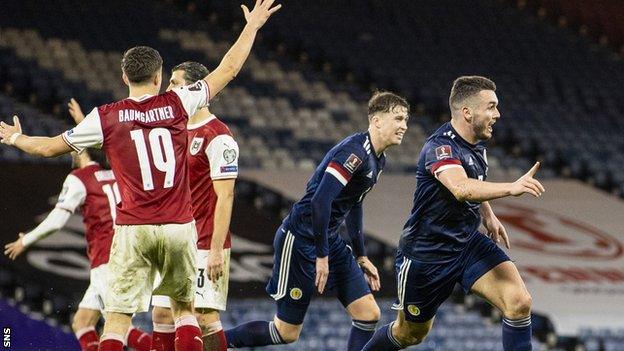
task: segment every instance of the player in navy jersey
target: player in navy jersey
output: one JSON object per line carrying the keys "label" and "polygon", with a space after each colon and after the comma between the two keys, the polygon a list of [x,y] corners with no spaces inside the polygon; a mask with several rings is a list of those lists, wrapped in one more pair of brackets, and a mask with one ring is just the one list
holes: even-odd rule
{"label": "player in navy jersey", "polygon": [[[401,236],[396,258],[396,267],[398,275],[398,300],[392,308],[399,311],[396,321],[379,329],[363,350],[397,350],[420,343],[430,330],[438,307],[449,297],[456,283],[460,283],[466,292],[472,291],[500,309],[503,315],[503,342],[505,351],[531,351],[531,333],[530,320],[531,298],[515,266],[508,257],[496,244],[501,240],[510,249],[507,233],[493,212],[488,201],[508,196],[519,196],[526,193],[539,197],[546,189],[533,177],[539,166],[539,162],[527,173],[513,183],[498,183],[486,182],[488,167],[485,141],[491,138],[494,125],[500,117],[495,84],[487,78],[476,76],[463,76],[454,81],[449,101],[452,114],[451,122],[446,123],[428,138],[420,154],[417,169],[417,184],[412,211]],[[487,236],[477,231],[481,222],[487,230]]]}
{"label": "player in navy jersey", "polygon": [[[289,343],[296,341],[301,331],[305,314],[315,289],[321,294],[327,289],[336,289],[338,298],[354,321],[348,343],[348,350],[359,350],[370,338],[380,317],[380,311],[371,293],[379,289],[380,283],[377,268],[367,259],[362,227],[363,223],[362,200],[377,182],[385,163],[384,150],[393,145],[399,145],[407,128],[409,105],[404,99],[390,92],[375,93],[368,104],[369,131],[351,135],[335,146],[328,152],[308,182],[305,195],[293,207],[277,231],[274,241],[275,254],[273,272],[266,290],[276,300],[277,312],[272,322],[264,321],[248,322],[225,332],[229,347],[242,347]],[[338,232],[339,226],[345,223],[353,245],[353,253]]]}

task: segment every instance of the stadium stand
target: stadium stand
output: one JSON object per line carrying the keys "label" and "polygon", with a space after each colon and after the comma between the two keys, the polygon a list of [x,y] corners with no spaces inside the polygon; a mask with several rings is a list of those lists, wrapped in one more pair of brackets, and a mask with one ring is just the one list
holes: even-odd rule
{"label": "stadium stand", "polygon": [[[499,85],[503,116],[490,149],[490,160],[504,168],[526,169],[535,157],[545,160],[545,175],[578,178],[624,198],[624,148],[623,93],[624,69],[622,61],[607,48],[594,46],[569,28],[557,28],[533,15],[494,1],[419,0],[390,2],[372,1],[345,1],[332,3],[332,15],[328,16],[322,2],[288,2],[289,16],[277,16],[236,81],[214,103],[211,110],[231,126],[241,146],[241,167],[275,169],[312,169],[331,144],[365,125],[365,103],[370,87],[396,90],[408,96],[415,112],[403,147],[389,152],[389,171],[410,172],[425,135],[447,116],[446,98],[451,80],[460,74],[471,73],[491,76]],[[120,48],[144,42],[161,50],[167,70],[180,61],[195,60],[214,68],[240,24],[238,2],[222,1],[125,2],[121,1],[23,1],[7,1],[0,15],[0,112],[3,117],[16,113],[22,117],[22,126],[32,134],[54,135],[68,128],[71,122],[65,112],[65,104],[70,97],[78,98],[84,109],[125,96],[119,64]],[[469,310],[460,302],[445,306],[430,339],[416,350],[500,350],[500,327],[488,324],[490,309],[479,315],[479,305]],[[25,281],[2,267],[0,287],[1,294],[66,326],[76,297],[53,295],[35,283]],[[350,324],[342,310],[323,300],[314,304],[301,340],[297,345],[279,347],[274,350],[315,349],[340,349]],[[620,330],[587,330],[570,343],[569,350],[579,347],[599,351],[623,351],[624,335]],[[226,326],[257,317],[264,318],[274,311],[270,299],[236,300],[224,316]],[[266,210],[284,213],[289,204],[277,194],[244,183],[237,188],[237,200],[242,199]],[[2,162],[33,162],[32,158],[10,148],[0,148]],[[325,328],[315,320],[332,320],[332,328]],[[69,163],[68,158],[36,162]],[[548,341],[548,327],[540,340]],[[313,25],[320,30],[303,33]],[[392,317],[384,307],[386,320]],[[605,34],[614,30],[603,27]]]}

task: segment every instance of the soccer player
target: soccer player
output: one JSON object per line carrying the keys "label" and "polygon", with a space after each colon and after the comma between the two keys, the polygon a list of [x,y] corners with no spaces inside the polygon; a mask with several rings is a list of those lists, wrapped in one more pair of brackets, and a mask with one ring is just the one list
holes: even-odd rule
{"label": "soccer player", "polygon": [[[298,339],[307,309],[315,290],[322,294],[327,289],[336,289],[338,298],[353,320],[347,350],[360,350],[373,334],[381,313],[371,293],[381,288],[377,268],[367,259],[363,233],[363,216],[362,201],[378,180],[385,164],[384,151],[389,147],[400,144],[407,129],[409,106],[404,99],[390,92],[381,92],[373,95],[368,104],[369,130],[351,135],[332,148],[326,155],[308,182],[305,196],[295,204],[277,231],[274,240],[275,251],[273,272],[266,290],[276,301],[277,313],[272,321],[252,321],[226,331],[226,337],[230,347],[262,346],[276,344],[292,343]],[[345,223],[353,245],[353,253],[338,232],[341,223]]]}
{"label": "soccer player", "polygon": [[[417,184],[414,197],[414,205],[400,240],[396,258],[396,266],[398,277],[398,301],[392,308],[399,311],[395,321],[379,329],[363,350],[397,350],[420,343],[431,329],[437,309],[450,295],[456,283],[460,283],[466,292],[471,291],[501,310],[503,316],[502,331],[504,351],[531,351],[531,298],[515,266],[506,254],[496,244],[502,240],[506,247],[510,248],[509,240],[505,229],[492,211],[489,201],[498,198],[528,194],[538,197],[546,190],[534,177],[539,165],[535,164],[528,172],[513,183],[495,183],[486,181],[488,166],[485,142],[491,138],[494,125],[500,117],[495,83],[481,76],[461,76],[454,81],[449,100],[452,118],[429,137],[421,151],[417,167]],[[489,233],[485,235],[477,230],[481,222]]]}
{"label": "soccer player", "polygon": [[[229,229],[234,197],[234,185],[238,172],[238,146],[228,127],[211,113],[208,107],[203,107],[190,117],[187,127],[189,134],[189,176],[193,209],[198,235],[198,275],[194,305],[196,314],[203,336],[204,350],[227,350],[225,336],[219,318],[219,311],[225,311],[227,297],[229,264],[231,241]],[[151,350],[160,351],[173,350],[175,328],[168,297],[164,296],[153,296],[152,303],[153,336]],[[203,65],[196,62],[185,62],[173,68],[168,90],[191,84],[208,75],[210,71]],[[78,120],[83,120],[81,108],[73,98],[69,105]]]}
{"label": "soccer player", "polygon": [[[202,107],[189,119],[188,126],[189,151],[188,156],[191,197],[198,235],[197,278],[194,304],[196,317],[202,330],[205,351],[227,351],[225,336],[219,317],[219,311],[225,311],[227,298],[231,240],[229,228],[233,205],[235,180],[238,174],[238,146],[228,127],[209,111],[208,107]],[[154,296],[152,300],[153,307],[154,339],[153,350],[163,351],[172,350],[174,321],[170,309],[169,299],[164,296]],[[185,62],[173,68],[168,90],[191,84],[207,75],[210,71],[203,65],[196,62]]]}
{"label": "soccer player", "polygon": [[[17,241],[5,245],[5,254],[14,260],[29,247],[41,240],[59,231],[64,226],[76,209],[80,209],[86,230],[85,237],[87,241],[87,253],[90,263],[90,283],[72,322],[72,328],[83,351],[96,351],[99,344],[99,336],[95,328],[100,317],[104,311],[103,305],[110,248],[113,236],[113,224],[116,212],[116,205],[120,200],[118,188],[112,171],[103,168],[95,159],[101,159],[103,155],[98,151],[84,152],[80,154],[72,151],[72,172],[66,177],[55,207],[41,224],[27,234],[20,233]],[[150,335],[135,327],[131,327],[125,338],[127,346],[140,351],[149,351],[151,340]],[[77,124],[85,118],[76,101],[72,99],[68,105],[70,114]]]}
{"label": "soccer player", "polygon": [[130,326],[131,314],[148,310],[154,275],[158,271],[163,279],[153,293],[170,297],[176,327],[175,350],[203,350],[201,332],[193,312],[194,283],[196,278],[195,260],[197,235],[192,214],[187,162],[187,121],[198,109],[207,105],[211,96],[221,91],[239,72],[251,49],[257,32],[281,5],[273,6],[274,0],[258,0],[251,12],[246,6],[242,6],[247,23],[238,39],[215,70],[208,76],[192,85],[179,88],[159,95],[162,75],[162,59],[156,50],[144,46],[134,47],[124,53],[122,68],[124,82],[129,85],[129,98],[93,109],[78,126],[56,137],[30,137],[22,134],[18,118],[14,117],[15,126],[0,122],[0,141],[35,155],[54,157],[74,150],[80,152],[89,147],[100,147],[105,150],[119,185],[121,202],[117,209],[116,225],[109,262],[109,276],[105,302],[107,316],[99,351],[123,350],[123,337]]}
{"label": "soccer player", "polygon": [[[26,234],[20,233],[17,240],[5,246],[5,253],[13,261],[28,248],[37,242],[59,231],[64,226],[76,209],[80,209],[86,230],[87,252],[91,268],[90,275],[90,283],[72,321],[72,328],[83,351],[96,351],[99,344],[99,336],[95,328],[104,308],[103,304],[110,248],[113,235],[113,223],[116,205],[119,200],[119,191],[112,171],[102,168],[86,151],[80,154],[71,152],[74,170],[67,176],[55,207],[41,224]],[[127,346],[140,351],[150,351],[151,336],[132,326],[125,338]]]}

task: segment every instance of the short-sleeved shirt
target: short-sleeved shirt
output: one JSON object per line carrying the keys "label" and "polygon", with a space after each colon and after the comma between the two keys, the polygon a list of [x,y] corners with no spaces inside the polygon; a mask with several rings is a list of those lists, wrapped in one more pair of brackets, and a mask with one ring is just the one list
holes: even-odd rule
{"label": "short-sleeved shirt", "polygon": [[484,142],[472,144],[461,138],[449,122],[442,126],[428,138],[420,154],[417,167],[417,185],[415,190],[413,207],[409,218],[404,227],[399,246],[402,253],[409,258],[429,262],[442,262],[450,259],[463,250],[470,236],[477,231],[480,224],[480,203],[467,201],[460,202],[453,195],[436,177],[443,171],[455,167],[462,167],[470,179],[486,180],[488,168],[486,147]]}
{"label": "short-sleeved shirt", "polygon": [[[193,125],[188,125],[189,161],[189,172],[193,209],[198,235],[198,249],[209,250],[214,228],[214,219],[217,197],[214,188],[213,181],[238,178],[238,164],[239,148],[228,127],[213,115],[201,123]],[[224,243],[224,248],[231,248],[231,236],[229,232]]]}
{"label": "short-sleeved shirt", "polygon": [[370,141],[370,136],[367,131],[349,136],[331,149],[326,155],[315,171],[311,178],[307,183],[306,192],[302,199],[295,203],[289,214],[284,221],[284,226],[297,235],[311,239],[314,239],[315,234],[312,227],[311,208],[311,201],[324,175],[328,174],[336,178],[344,187],[332,203],[330,219],[327,233],[330,240],[338,235],[338,230],[352,208],[363,200],[366,194],[373,188],[382,172],[385,164],[385,153],[377,156]]}
{"label": "short-sleeved shirt", "polygon": [[113,233],[113,223],[115,215],[115,207],[119,199],[119,192],[112,171],[101,168],[97,163],[92,163],[84,167],[73,170],[64,181],[62,191],[55,207],[66,210],[72,213],[77,209],[81,211],[85,227],[87,246],[87,254],[92,269],[108,262]]}
{"label": "short-sleeved shirt", "polygon": [[103,148],[117,179],[122,200],[117,209],[116,224],[123,225],[185,223],[193,221],[187,163],[188,138],[186,126],[189,116],[193,115],[198,109],[207,105],[210,97],[208,85],[202,80],[192,85],[181,87],[159,95],[153,96],[146,95],[138,99],[129,98],[93,109],[79,125],[62,134],[64,140],[75,150],[79,152],[88,147]]}

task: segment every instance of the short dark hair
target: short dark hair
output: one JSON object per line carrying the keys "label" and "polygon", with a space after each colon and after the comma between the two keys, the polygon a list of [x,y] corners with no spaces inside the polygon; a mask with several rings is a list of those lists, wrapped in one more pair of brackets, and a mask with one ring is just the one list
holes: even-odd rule
{"label": "short dark hair", "polygon": [[459,108],[457,105],[463,102],[468,98],[478,94],[481,90],[489,90],[496,91],[496,84],[491,80],[485,77],[479,76],[459,76],[453,83],[449,99],[449,105],[451,110]]}
{"label": "short dark hair", "polygon": [[173,67],[172,72],[180,70],[184,70],[184,78],[186,85],[191,84],[202,79],[206,77],[210,72],[203,64],[196,62],[191,61],[187,61]]}
{"label": "short dark hair", "polygon": [[409,114],[410,106],[406,99],[394,93],[387,91],[376,91],[373,95],[368,102],[368,115],[370,119],[374,114],[381,112],[384,113],[389,112],[397,106],[401,106],[406,108]]}
{"label": "short dark hair", "polygon": [[94,161],[104,168],[109,169],[110,167],[108,159],[104,151],[100,149],[99,149],[89,148],[91,149],[86,149],[84,150],[92,161]]}
{"label": "short dark hair", "polygon": [[124,54],[121,63],[121,67],[130,82],[138,84],[148,82],[162,67],[163,61],[158,51],[148,46],[137,46],[127,50]]}

